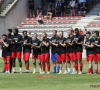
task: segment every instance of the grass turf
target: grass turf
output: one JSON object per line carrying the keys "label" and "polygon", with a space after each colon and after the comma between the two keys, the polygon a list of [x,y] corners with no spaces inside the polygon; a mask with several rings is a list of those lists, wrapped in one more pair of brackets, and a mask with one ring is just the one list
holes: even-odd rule
{"label": "grass turf", "polygon": [[[45,75],[41,75],[38,73],[34,74],[30,73],[26,73],[18,74],[20,73],[10,74],[0,73],[0,90],[98,90],[100,87],[100,74],[96,75],[88,75],[86,74],[87,72],[88,65],[84,59],[83,60],[84,65],[83,69],[83,73],[85,74],[79,75],[65,75],[61,74],[61,75],[51,73],[50,75],[44,74]],[[3,60],[1,58],[0,60],[0,71],[2,71],[3,64]],[[32,60],[30,60],[30,71],[31,73],[33,69],[32,68]],[[18,62],[19,61],[15,61],[17,62],[16,69],[17,73],[19,71]],[[23,72],[25,72],[25,66],[23,61]],[[51,72],[53,71],[52,68],[52,62],[51,65]],[[97,89],[95,86],[95,85],[99,85]],[[37,66],[37,72],[38,70],[38,64]],[[92,86],[91,88],[91,85],[94,85],[94,87]],[[99,70],[100,72],[100,67]],[[41,77],[42,76],[44,77]]]}

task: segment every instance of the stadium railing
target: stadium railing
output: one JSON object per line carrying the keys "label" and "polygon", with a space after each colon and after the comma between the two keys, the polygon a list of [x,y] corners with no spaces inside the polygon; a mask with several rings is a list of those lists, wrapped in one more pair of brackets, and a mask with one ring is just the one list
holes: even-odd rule
{"label": "stadium railing", "polygon": [[[11,9],[16,3],[18,0],[14,0],[13,1],[8,8],[6,8],[5,12],[2,14],[0,16],[5,16]],[[11,0],[11,1],[12,1],[12,0]]]}

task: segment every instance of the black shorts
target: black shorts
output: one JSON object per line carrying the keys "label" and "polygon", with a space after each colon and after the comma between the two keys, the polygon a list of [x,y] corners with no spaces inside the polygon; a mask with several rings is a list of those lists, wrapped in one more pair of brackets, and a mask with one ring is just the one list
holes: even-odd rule
{"label": "black shorts", "polygon": [[82,12],[86,11],[86,9],[82,8],[84,9],[79,10]]}
{"label": "black shorts", "polygon": [[65,10],[65,8],[61,8],[61,12],[64,12]]}
{"label": "black shorts", "polygon": [[56,12],[57,16],[59,17],[61,13],[62,12]]}
{"label": "black shorts", "polygon": [[74,7],[70,7],[70,10],[74,10],[75,8]]}
{"label": "black shorts", "polygon": [[34,10],[34,6],[29,6],[29,8],[30,10]]}
{"label": "black shorts", "polygon": [[39,24],[43,24],[43,20],[38,20]]}
{"label": "black shorts", "polygon": [[80,10],[81,13],[82,11],[82,13],[87,11],[85,10]]}

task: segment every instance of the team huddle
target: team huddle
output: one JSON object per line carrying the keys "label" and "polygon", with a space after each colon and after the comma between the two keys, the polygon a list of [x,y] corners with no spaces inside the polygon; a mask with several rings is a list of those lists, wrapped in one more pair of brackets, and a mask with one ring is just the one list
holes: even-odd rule
{"label": "team huddle", "polygon": [[[50,60],[52,60],[53,64],[53,71],[54,73],[63,74],[61,73],[68,74],[82,74],[83,64],[82,60],[82,56],[83,48],[87,49],[86,50],[86,61],[88,62],[89,66],[87,74],[99,73],[98,72],[98,63],[100,60],[100,43],[99,32],[97,31],[94,32],[95,39],[94,36],[93,38],[90,32],[88,32],[87,31],[86,36],[80,35],[79,32],[78,28],[75,29],[73,34],[72,30],[68,30],[67,33],[68,38],[63,36],[63,31],[59,31],[59,35],[55,29],[52,33],[53,36],[50,38],[47,37],[47,33],[45,32],[42,33],[42,37],[40,38],[39,38],[37,33],[34,33],[31,37],[27,35],[27,31],[23,31],[22,35],[18,34],[18,30],[16,27],[14,30],[10,29],[8,29],[8,31],[7,35],[5,34],[2,35],[2,39],[0,41],[1,46],[2,50],[2,56],[4,61],[4,65],[3,72],[8,73],[15,73],[16,71],[15,66],[16,68],[16,58],[19,61],[20,73],[22,73],[22,62],[21,57],[25,62],[26,71],[28,74],[29,70],[29,63],[30,55],[32,52],[33,69],[33,73],[36,73],[36,61],[38,61],[39,67],[39,73],[41,74],[45,74],[47,71],[47,74],[50,74]],[[94,61],[96,66],[94,73],[93,70],[93,65],[92,63]],[[71,63],[73,68],[71,72]],[[64,67],[64,72],[62,72],[62,70]],[[84,37],[86,37],[85,41],[84,38]],[[46,68],[47,66],[47,70]]]}

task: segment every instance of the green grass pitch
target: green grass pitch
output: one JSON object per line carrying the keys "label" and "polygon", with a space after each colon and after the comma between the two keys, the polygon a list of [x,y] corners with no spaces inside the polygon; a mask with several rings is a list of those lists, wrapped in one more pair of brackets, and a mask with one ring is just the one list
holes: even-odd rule
{"label": "green grass pitch", "polygon": [[[100,74],[96,75],[95,74],[93,75],[87,75],[86,72],[87,74],[88,63],[83,59],[84,64],[83,71],[84,74],[80,75],[76,74],[78,75],[66,75],[62,74],[60,75],[51,73],[50,75],[44,74],[45,75],[40,75],[38,72],[38,64],[37,67],[37,73],[35,74],[29,73],[25,73],[19,74],[21,73],[10,74],[0,73],[0,90],[100,90]],[[0,71],[2,71],[3,64],[3,60],[1,58],[0,60]],[[32,66],[32,60],[30,60],[30,71],[31,73],[33,69]],[[18,61],[16,61],[17,66],[16,67],[16,71],[19,72]],[[23,72],[25,72],[25,66],[23,61]],[[52,66],[52,61],[51,64],[51,72],[53,71]],[[94,86],[98,85],[98,87],[97,88]],[[45,76],[46,77],[41,77],[41,76]],[[100,69],[99,67],[99,71],[100,73]]]}

